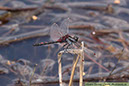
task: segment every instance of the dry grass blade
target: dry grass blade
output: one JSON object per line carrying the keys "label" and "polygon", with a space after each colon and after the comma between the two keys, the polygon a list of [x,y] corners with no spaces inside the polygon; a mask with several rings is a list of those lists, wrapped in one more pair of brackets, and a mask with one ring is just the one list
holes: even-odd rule
{"label": "dry grass blade", "polygon": [[60,86],[64,86],[62,84],[62,69],[61,71],[62,68],[61,63],[61,59],[62,53],[58,53],[58,59],[59,71],[58,69],[59,75],[59,82]]}
{"label": "dry grass blade", "polygon": [[32,79],[36,70],[36,68],[37,64],[35,64],[35,66],[31,75],[29,82],[29,86],[31,86]]}
{"label": "dry grass blade", "polygon": [[80,82],[79,86],[83,86],[83,77],[84,65],[84,42],[82,42],[82,47],[80,59]]}
{"label": "dry grass blade", "polygon": [[73,67],[71,73],[70,81],[69,82],[69,86],[71,86],[73,81],[74,71],[75,73],[75,68],[78,62],[80,55],[78,55],[75,62],[73,63]]}

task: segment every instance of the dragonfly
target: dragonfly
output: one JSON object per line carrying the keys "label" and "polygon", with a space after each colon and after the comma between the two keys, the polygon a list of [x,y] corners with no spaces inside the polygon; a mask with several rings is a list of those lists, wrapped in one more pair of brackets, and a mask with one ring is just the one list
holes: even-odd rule
{"label": "dragonfly", "polygon": [[55,22],[51,27],[50,30],[50,38],[54,41],[47,42],[43,42],[35,44],[32,46],[37,46],[46,45],[58,43],[65,43],[63,47],[68,46],[65,48],[67,48],[74,43],[78,42],[79,37],[75,36],[73,36],[69,35],[69,23],[72,21],[68,18],[64,20],[63,21],[60,25],[59,27]]}

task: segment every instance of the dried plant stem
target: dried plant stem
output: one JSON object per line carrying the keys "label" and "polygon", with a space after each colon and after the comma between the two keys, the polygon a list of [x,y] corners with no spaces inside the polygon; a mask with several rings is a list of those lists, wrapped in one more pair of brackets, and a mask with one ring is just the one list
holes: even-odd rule
{"label": "dried plant stem", "polygon": [[59,80],[60,86],[64,86],[62,84],[62,73],[61,68],[62,70],[61,63],[61,57],[63,53],[68,53],[77,54],[78,55],[76,60],[77,61],[73,62],[73,67],[71,73],[70,81],[69,82],[69,86],[72,86],[73,76],[74,76],[75,68],[78,62],[79,58],[80,57],[81,57],[80,62],[80,86],[83,86],[83,76],[84,64],[83,66],[84,58],[84,42],[82,42],[82,49],[67,49],[67,52],[65,51],[64,50],[59,52],[58,55],[58,59],[59,71],[58,69],[59,75]]}
{"label": "dried plant stem", "polygon": [[49,30],[50,29],[46,28],[42,30],[33,31],[21,34],[13,36],[5,37],[1,38],[0,41],[0,45],[7,45],[7,44],[15,42],[20,41],[27,39],[34,38],[35,37],[39,37],[48,35]]}
{"label": "dried plant stem", "polygon": [[118,61],[116,65],[109,74],[109,76],[111,76],[113,72],[116,68],[119,62],[121,57],[122,57],[124,50],[124,49],[120,52],[120,56],[118,57]]}
{"label": "dried plant stem", "polygon": [[31,82],[33,77],[36,70],[37,63],[36,65],[35,63],[35,66],[31,75],[29,82],[29,86],[31,86]]}
{"label": "dried plant stem", "polygon": [[78,62],[80,55],[78,55],[75,62],[73,63],[73,67],[71,73],[70,81],[69,82],[69,86],[72,86],[73,76],[74,76],[75,68]]}
{"label": "dried plant stem", "polygon": [[[97,76],[92,77],[94,76],[88,77],[84,77],[84,79],[83,80],[87,82],[98,81],[100,81],[101,80],[102,82],[105,77],[107,80],[108,81],[113,81],[111,80],[118,81],[128,82],[127,78],[129,77],[129,74],[123,74],[122,76],[118,74],[114,76],[108,76],[110,75],[102,76],[104,75],[100,76],[95,77]],[[59,83],[58,79],[56,79],[52,80],[54,79],[51,80],[49,79],[41,82],[39,82],[35,80],[32,81],[31,85],[34,86],[38,85],[39,86],[39,85],[43,86],[44,85],[45,86],[49,84],[53,84],[51,85],[58,84]],[[74,80],[73,78],[73,82],[77,83],[79,80],[79,78],[75,78]],[[65,83],[68,83],[69,81],[69,79],[67,79],[62,81]],[[124,69],[124,71],[125,71],[125,70]]]}
{"label": "dried plant stem", "polygon": [[82,42],[82,50],[80,58],[80,79],[79,86],[83,86],[83,77],[84,65],[84,42]]}
{"label": "dried plant stem", "polygon": [[58,59],[59,71],[58,69],[59,75],[59,82],[60,86],[64,86],[62,84],[62,69],[61,71],[62,68],[61,63],[61,59],[62,53],[58,53]]}
{"label": "dried plant stem", "polygon": [[79,86],[83,86],[83,68],[84,70],[83,65],[83,59],[81,54],[80,61],[80,79]]}
{"label": "dried plant stem", "polygon": [[[0,10],[3,10],[13,12],[26,11],[33,11],[39,8],[40,7],[35,7],[21,8],[13,8],[2,6],[0,6]],[[51,10],[55,9],[54,10],[56,9],[64,11],[67,11],[68,9],[64,7],[62,7],[58,5],[43,5],[42,8],[45,9],[53,9]]]}

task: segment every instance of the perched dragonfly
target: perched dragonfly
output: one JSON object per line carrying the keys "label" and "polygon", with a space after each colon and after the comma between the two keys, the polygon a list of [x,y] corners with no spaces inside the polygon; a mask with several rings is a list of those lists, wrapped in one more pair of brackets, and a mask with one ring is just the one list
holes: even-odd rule
{"label": "perched dragonfly", "polygon": [[71,36],[67,33],[69,33],[69,27],[70,19],[68,19],[70,18],[66,19],[61,23],[60,27],[55,23],[51,26],[50,33],[50,38],[54,41],[48,42],[43,42],[36,44],[32,45],[34,46],[38,46],[51,44],[60,43],[65,43],[64,47],[67,46],[67,48],[74,43],[76,43],[78,41],[78,37],[76,36]]}

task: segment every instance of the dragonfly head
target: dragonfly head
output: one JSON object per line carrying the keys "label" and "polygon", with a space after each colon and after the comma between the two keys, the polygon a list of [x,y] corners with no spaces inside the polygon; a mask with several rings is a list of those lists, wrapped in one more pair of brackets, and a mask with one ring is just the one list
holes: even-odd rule
{"label": "dragonfly head", "polygon": [[75,39],[76,43],[78,41],[79,37],[75,36],[72,38]]}

